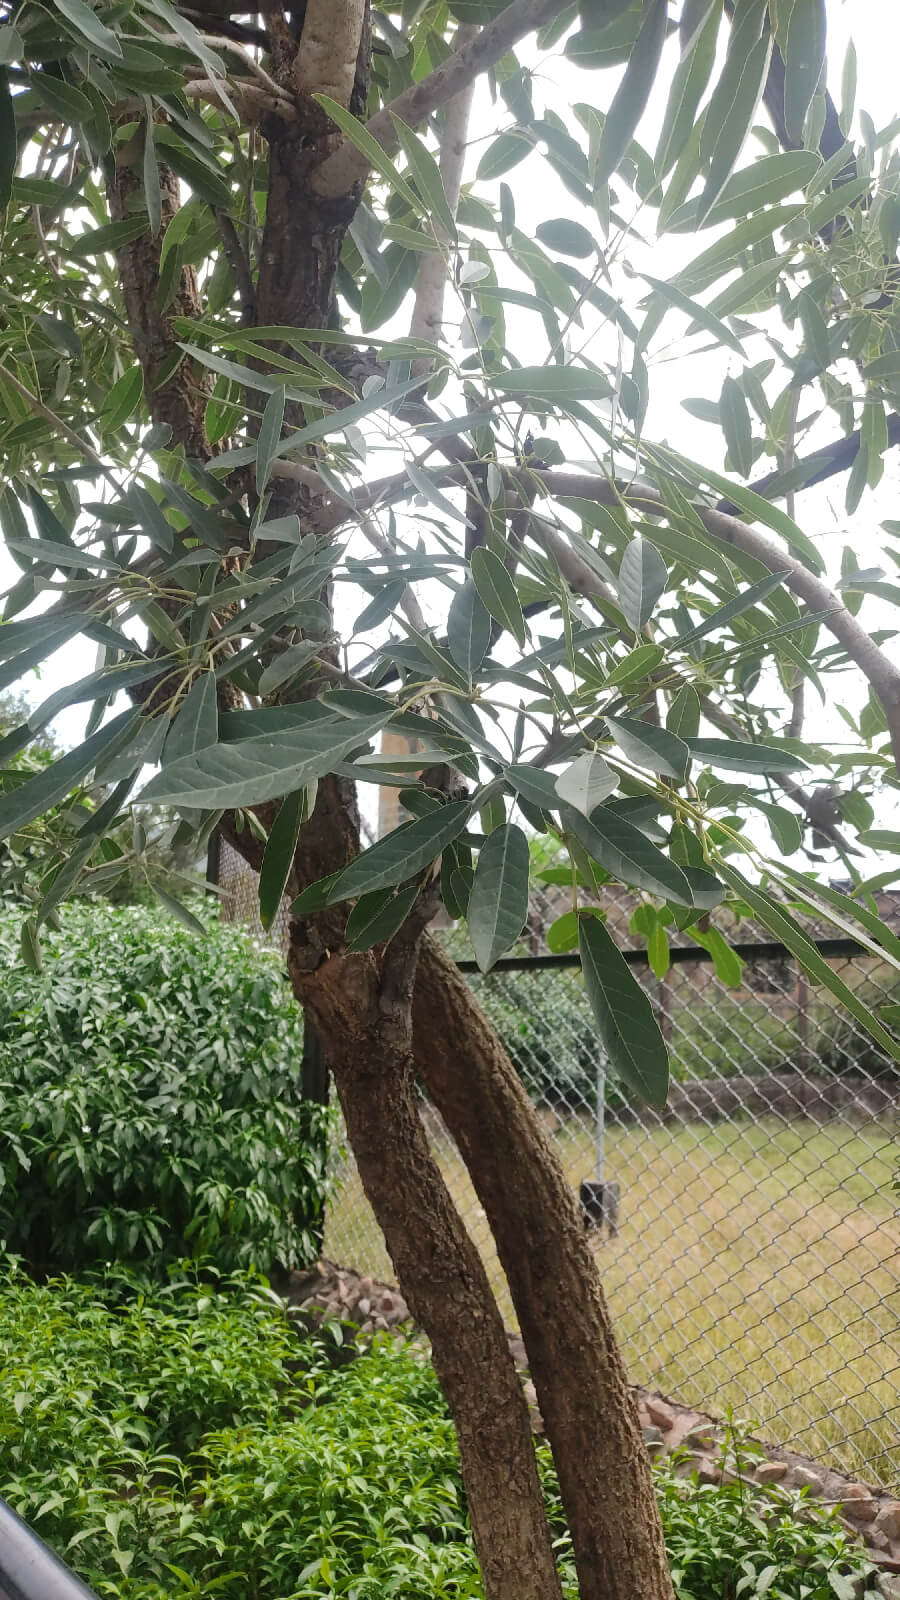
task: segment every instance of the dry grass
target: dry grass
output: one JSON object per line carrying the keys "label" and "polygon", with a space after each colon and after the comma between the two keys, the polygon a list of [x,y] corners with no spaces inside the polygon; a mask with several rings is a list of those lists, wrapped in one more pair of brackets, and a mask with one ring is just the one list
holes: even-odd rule
{"label": "dry grass", "polygon": [[[604,1282],[632,1377],[681,1401],[749,1420],[767,1437],[853,1473],[889,1484],[900,1482],[900,1225],[892,1185],[897,1165],[896,1128],[770,1123],[647,1129],[610,1129],[607,1138],[606,1174],[622,1186],[622,1224],[618,1239],[596,1243]],[[348,1172],[332,1206],[325,1239],[328,1255],[389,1277],[391,1267],[354,1171]],[[506,1317],[513,1320],[508,1292],[480,1207],[454,1147],[439,1131],[435,1139],[447,1181],[485,1260]],[[571,1183],[593,1174],[591,1128],[570,1121],[552,1136]]]}

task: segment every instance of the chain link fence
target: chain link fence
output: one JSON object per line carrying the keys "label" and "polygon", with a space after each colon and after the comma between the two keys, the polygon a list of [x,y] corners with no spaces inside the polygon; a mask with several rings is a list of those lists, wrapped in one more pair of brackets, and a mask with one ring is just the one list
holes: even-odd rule
{"label": "chain link fence", "polygon": [[[558,911],[551,892],[537,895],[526,933],[527,952],[485,978],[472,972],[472,988],[502,1037],[574,1188],[590,1201],[603,1183],[606,1205],[594,1213],[591,1237],[632,1379],[684,1403],[749,1422],[769,1439],[887,1487],[900,1485],[900,1218],[897,1189],[900,1075],[855,1021],[750,924],[721,926],[741,962],[718,970],[704,950],[675,934],[666,976],[654,977],[629,926],[636,903],[622,890],[604,898],[609,924],[650,995],[669,1045],[674,1085],[663,1114],[629,1102],[604,1077],[594,1028],[578,970],[547,954],[543,931]],[[325,1234],[326,1255],[386,1279],[392,1270],[349,1152],[338,1148]],[[458,1153],[436,1114],[425,1108],[430,1134],[451,1191],[485,1262],[510,1325],[515,1315],[484,1216]],[[845,981],[873,1006],[900,998],[886,967],[847,941],[820,944]],[[255,876],[223,845],[219,878],[226,913],[258,929]],[[900,928],[900,896],[884,895],[880,909],[887,923]],[[277,944],[286,936],[286,916],[269,935]]]}

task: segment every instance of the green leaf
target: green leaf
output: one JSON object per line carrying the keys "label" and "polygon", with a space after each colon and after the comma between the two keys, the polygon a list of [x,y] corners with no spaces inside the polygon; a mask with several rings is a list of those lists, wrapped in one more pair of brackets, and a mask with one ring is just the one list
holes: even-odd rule
{"label": "green leaf", "polygon": [[471,803],[467,801],[452,802],[397,828],[359,856],[339,874],[329,893],[328,903],[357,898],[379,889],[390,888],[418,874],[436,860],[445,848],[464,831],[471,814]]}
{"label": "green leaf", "polygon": [[411,461],[406,464],[406,475],[417,491],[447,517],[454,521],[466,523],[465,514],[436,486],[431,477],[419,464]]}
{"label": "green leaf", "polygon": [[0,796],[0,841],[44,814],[65,799],[102,760],[124,746],[140,723],[140,713],[126,711],[105,725],[80,745],[7,793]]}
{"label": "green leaf", "polygon": [[682,905],[693,905],[690,885],[682,869],[662,853],[637,827],[608,807],[599,806],[588,820],[572,808],[563,806],[560,815],[564,830],[572,834],[588,855],[616,879],[630,887],[642,889],[663,899],[671,899]]}
{"label": "green leaf", "polygon": [[166,766],[215,744],[218,736],[217,686],[215,672],[207,671],[198,675],[183,701],[166,740],[163,759]]}
{"label": "green leaf", "polygon": [[783,584],[788,575],[788,571],[772,574],[749,586],[734,598],[715,610],[701,623],[684,633],[677,636],[673,643],[682,648],[730,622],[737,616],[758,604]]}
{"label": "green leaf", "polygon": [[310,811],[309,801],[311,785],[286,796],[270,829],[260,869],[258,887],[260,920],[264,929],[269,930],[280,907],[292,865],[300,830]]}
{"label": "green leaf", "polygon": [[10,199],[17,157],[17,135],[14,109],[8,83],[8,76],[4,68],[0,67],[0,212],[5,211]]}
{"label": "green leaf", "polygon": [[158,882],[151,880],[151,887],[156,897],[169,913],[189,931],[195,935],[205,938],[207,931],[203,924],[174,896]]}
{"label": "green leaf", "polygon": [[803,831],[800,821],[796,814],[779,805],[756,801],[757,808],[765,815],[775,844],[782,855],[789,856],[801,848]]}
{"label": "green leaf", "polygon": [[580,366],[551,364],[546,366],[524,367],[506,371],[492,378],[493,387],[502,393],[513,396],[547,401],[565,409],[567,401],[593,401],[609,398],[613,392],[612,386],[604,374]]}
{"label": "green leaf", "polygon": [[20,938],[20,950],[24,967],[31,973],[40,974],[43,969],[39,928],[36,918],[30,917],[23,922]]}
{"label": "green leaf", "polygon": [[585,258],[598,252],[597,242],[587,229],[577,222],[567,219],[559,218],[539,224],[535,230],[537,238],[551,250],[557,253],[578,258]]}
{"label": "green leaf", "polygon": [[739,988],[742,983],[743,960],[727,942],[719,931],[712,927],[701,931],[694,925],[687,930],[693,941],[708,951],[712,957],[716,974],[720,981],[730,987]]}
{"label": "green leaf", "polygon": [[524,645],[526,637],[525,622],[515,584],[500,557],[482,545],[474,551],[471,558],[472,581],[484,606],[491,616],[514,636],[520,645]]}
{"label": "green leaf", "polygon": [[[698,203],[698,222],[702,223],[716,202],[733,170],[750,130],[765,86],[772,49],[772,35],[766,30],[747,55],[734,98],[726,113],[724,123],[717,133],[707,181]],[[709,119],[704,127],[704,135],[711,126]]]}
{"label": "green leaf", "polygon": [[116,432],[132,414],[139,404],[143,393],[143,372],[139,363],[135,363],[116,382],[109,391],[105,400],[102,413],[102,425],[111,432]]}
{"label": "green leaf", "polygon": [[477,867],[469,896],[466,917],[476,959],[482,972],[488,972],[499,957],[514,944],[521,934],[528,912],[530,854],[527,838],[518,826],[504,823],[493,830],[479,852]]}
{"label": "green leaf", "polygon": [[631,1090],[654,1106],[664,1107],[668,1092],[668,1055],[648,998],[635,979],[604,924],[597,917],[580,917],[579,944],[586,991],[611,1068]]}
{"label": "green leaf", "polygon": [[722,496],[756,521],[760,521],[780,534],[814,572],[824,573],[824,562],[817,548],[788,515],[746,486],[737,484],[732,480],[706,466],[700,467],[665,446],[657,446],[658,453],[678,463],[689,476],[698,481],[704,480]]}
{"label": "green leaf", "polygon": [[560,798],[556,786],[557,780],[550,772],[528,765],[514,765],[505,768],[503,775],[515,791],[519,795],[528,803],[545,811],[559,810]]}
{"label": "green leaf", "polygon": [[661,646],[653,644],[643,644],[636,647],[620,660],[604,680],[604,688],[629,683],[642,679],[649,679],[650,675],[664,659],[665,652]]}
{"label": "green leaf", "polygon": [[627,67],[608,111],[601,136],[594,179],[597,186],[604,185],[616,170],[627,151],[646,107],[658,67],[666,34],[667,0],[649,0],[643,22],[628,61]]}
{"label": "green leaf", "polygon": [[668,580],[666,565],[655,546],[645,539],[637,537],[626,546],[618,574],[618,596],[621,608],[630,626],[638,633],[652,615],[657,602],[664,591]]}
{"label": "green leaf", "polygon": [[56,0],[56,7],[63,17],[67,19],[92,48],[104,55],[122,59],[122,50],[120,44],[114,33],[101,21],[94,10],[82,0]]}
{"label": "green leaf", "polygon": [[256,480],[257,494],[262,497],[266,487],[273,462],[277,454],[283,423],[286,397],[284,388],[278,388],[271,393],[265,407],[258,434],[256,452]]}
{"label": "green leaf", "polygon": [[491,144],[480,159],[476,172],[476,179],[483,181],[490,181],[509,171],[534,150],[534,141],[526,131],[515,130],[502,133]]}
{"label": "green leaf", "polygon": [[682,22],[686,24],[687,35],[683,34],[682,58],[675,70],[653,164],[660,177],[664,176],[686,148],[695,123],[699,104],[712,72],[721,17],[721,0],[702,0],[692,6],[690,0],[682,9]]}
{"label": "green leaf", "polygon": [[415,132],[392,113],[392,118],[399,143],[408,163],[417,188],[427,210],[433,227],[439,221],[441,229],[434,228],[437,235],[442,232],[449,241],[455,242],[457,237],[455,220],[448,204],[440,170],[435,158]]}
{"label": "green leaf", "polygon": [[794,955],[805,970],[839,1000],[893,1059],[900,1061],[900,1044],[885,1030],[873,1012],[841,978],[785,907],[777,903],[765,891],[753,884],[728,862],[720,862],[719,867],[722,876],[734,891],[750,908],[756,920],[771,931]]}
{"label": "green leaf", "polygon": [[700,220],[698,200],[689,200],[675,212],[669,221],[669,232],[689,232],[700,226],[709,227],[734,218],[744,218],[764,205],[772,205],[805,188],[814,180],[822,165],[821,158],[815,151],[797,150],[764,157],[732,175],[713,206]]}
{"label": "green leaf", "polygon": [[[657,295],[670,306],[687,314],[698,327],[711,334],[720,342],[743,357],[745,352],[740,341],[720,319],[674,285],[655,278],[647,274],[640,275],[653,287]],[[646,335],[642,327],[640,338],[641,349],[645,347],[649,339],[663,321],[652,306],[647,319],[649,331]]]}
{"label": "green leaf", "polygon": [[546,939],[548,950],[551,954],[564,954],[576,948],[578,944],[580,919],[576,911],[569,911],[556,918],[547,930]]}
{"label": "green leaf", "polygon": [[607,715],[605,719],[612,737],[628,759],[637,765],[681,782],[685,781],[690,761],[690,752],[687,744],[670,730],[633,718]]}
{"label": "green leaf", "polygon": [[670,956],[669,943],[663,923],[657,918],[653,927],[647,937],[647,946],[648,962],[655,976],[660,980],[664,978],[670,967]]}
{"label": "green leaf", "polygon": [[448,648],[455,663],[470,679],[479,668],[490,645],[491,631],[491,620],[489,612],[481,599],[474,581],[468,579],[456,592],[448,614]]}
{"label": "green leaf", "polygon": [[124,220],[111,223],[85,233],[65,245],[66,254],[78,260],[86,259],[112,252],[148,232],[148,222],[145,216],[134,216]]}
{"label": "green leaf", "polygon": [[871,829],[860,835],[860,840],[866,847],[875,851],[900,854],[900,832],[884,829]]}
{"label": "green leaf", "polygon": [[382,714],[368,718],[328,718],[298,729],[296,733],[284,732],[213,745],[171,763],[141,791],[141,801],[205,810],[243,807],[279,798],[333,771],[337,765],[375,736],[389,718],[392,708],[386,704]]}
{"label": "green leaf", "polygon": [[724,380],[720,398],[720,415],[728,452],[731,468],[745,478],[750,476],[753,465],[752,430],[749,409],[742,389],[734,378],[727,376]]}
{"label": "green leaf", "polygon": [[559,800],[569,805],[587,817],[615,791],[619,782],[618,776],[597,752],[588,750],[579,754],[572,763],[556,780],[556,792]]}
{"label": "green leaf", "polygon": [[419,884],[413,884],[395,893],[389,889],[375,891],[360,898],[348,915],[345,931],[345,939],[349,950],[359,953],[390,941],[404,923],[419,893]]}
{"label": "green leaf", "polygon": [[824,69],[827,25],[825,0],[791,0],[786,46],[784,53],[785,68],[784,95],[785,124],[790,141],[802,145],[806,116]]}
{"label": "green leaf", "polygon": [[29,86],[46,106],[57,115],[76,126],[93,119],[94,109],[88,96],[68,83],[44,71],[31,72]]}
{"label": "green leaf", "polygon": [[684,684],[671,703],[666,720],[667,729],[685,741],[698,735],[701,711],[699,696],[692,685]]}
{"label": "green leaf", "polygon": [[356,148],[364,155],[370,166],[384,178],[392,189],[403,197],[417,215],[423,215],[423,206],[415,192],[400,174],[385,150],[353,114],[325,94],[315,94],[313,97]]}
{"label": "green leaf", "polygon": [[692,756],[698,760],[723,769],[762,774],[776,774],[806,768],[806,763],[802,758],[788,750],[757,743],[692,737],[686,740]]}

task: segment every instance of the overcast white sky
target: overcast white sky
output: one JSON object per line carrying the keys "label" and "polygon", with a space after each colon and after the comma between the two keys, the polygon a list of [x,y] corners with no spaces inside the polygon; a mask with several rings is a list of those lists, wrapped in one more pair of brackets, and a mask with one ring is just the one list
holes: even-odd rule
{"label": "overcast white sky", "polygon": [[[883,0],[829,1],[829,73],[837,90],[847,41],[852,32],[858,55],[858,104],[869,112],[877,128],[885,125],[898,110],[897,75],[900,16]],[[695,421],[680,406],[686,396],[717,397],[727,368],[727,354],[686,359],[686,355],[656,363],[651,374],[651,405],[644,432],[648,438],[667,438],[698,458],[721,466],[721,439],[716,430]],[[843,512],[843,480],[804,493],[798,503],[798,521],[817,542],[835,571],[843,543],[855,546],[861,567],[877,564],[878,521],[897,514],[899,468],[894,456],[889,454],[884,478],[876,495],[865,496],[860,510],[850,522]],[[547,218],[577,212],[577,206],[541,157],[535,153],[506,177],[516,197],[517,223],[526,233]],[[562,111],[566,99],[608,104],[620,72],[578,73],[559,54],[543,61],[540,71],[548,86],[547,102]],[[33,703],[93,669],[93,647],[77,640],[43,666],[40,681],[33,677],[21,686]],[[484,136],[507,120],[504,106],[491,104],[485,89],[477,98],[472,127],[471,171],[484,148]],[[689,236],[667,237],[654,246],[649,270],[662,277],[672,273],[696,246]],[[74,708],[59,717],[54,729],[63,744],[75,743],[83,730],[84,708]],[[665,92],[664,79],[638,136],[652,148]],[[810,705],[808,736],[834,732],[833,710]],[[6,587],[13,569],[0,551],[0,586]],[[878,627],[877,602],[866,600],[865,618]],[[613,354],[598,339],[590,348],[594,359]],[[848,682],[847,703],[859,704],[864,696]],[[510,340],[527,361],[527,344]],[[402,332],[408,310],[396,325]],[[522,59],[535,59],[531,52],[522,50]],[[522,324],[523,338],[528,341],[527,323]],[[678,332],[678,320],[665,324]],[[385,470],[379,457],[377,471]]]}

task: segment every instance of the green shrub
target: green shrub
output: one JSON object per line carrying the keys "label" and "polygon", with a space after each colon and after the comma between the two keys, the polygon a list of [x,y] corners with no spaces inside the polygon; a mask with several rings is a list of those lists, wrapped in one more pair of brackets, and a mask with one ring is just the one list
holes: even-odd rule
{"label": "green shrub", "polygon": [[[9,1270],[0,1274],[0,1492],[100,1595],[126,1600],[180,1600],[218,1593],[225,1600],[372,1600],[383,1595],[410,1600],[481,1600],[454,1437],[432,1367],[420,1351],[385,1337],[347,1365],[337,1329],[302,1339],[266,1288],[245,1277],[208,1286],[183,1275],[146,1287],[122,1273],[89,1283],[58,1280],[40,1287]],[[848,1600],[870,1568],[864,1553],[842,1530],[835,1514],[809,1501],[798,1521],[796,1501],[777,1488],[700,1485],[665,1463],[654,1472],[678,1600],[737,1600],[764,1593],[771,1600]],[[548,1448],[537,1447],[567,1597],[578,1592]]]}
{"label": "green shrub", "polygon": [[255,948],[240,929],[209,918],[203,938],[149,908],[81,907],[66,909],[60,933],[47,936],[43,973],[31,974],[17,961],[18,913],[0,918],[0,957],[7,969],[0,983],[0,1241],[36,1270],[76,1270],[102,1260],[140,1261],[157,1266],[187,1256],[211,1258],[220,1268],[290,1266],[318,1254],[312,1231],[323,1202],[324,1148],[322,1112],[301,1102],[302,1021],[274,957]]}

